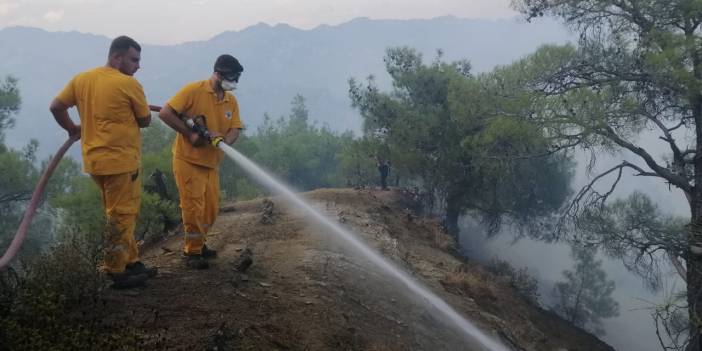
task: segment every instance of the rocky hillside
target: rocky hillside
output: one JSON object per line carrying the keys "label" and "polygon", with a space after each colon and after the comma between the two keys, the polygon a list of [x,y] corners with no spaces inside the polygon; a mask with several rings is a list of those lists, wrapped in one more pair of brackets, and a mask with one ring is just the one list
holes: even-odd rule
{"label": "rocky hillside", "polygon": [[[181,239],[173,236],[143,249],[146,263],[160,267],[160,275],[141,290],[109,291],[107,308],[114,309],[113,318],[146,334],[144,349],[197,350],[482,350],[455,331],[402,286],[396,284],[324,231],[310,224],[295,209],[287,209],[275,198],[229,204],[224,207],[207,244],[221,253],[209,270],[195,271],[183,268],[180,255]],[[515,350],[613,350],[591,335],[569,325],[556,316],[529,303],[509,285],[493,277],[479,266],[458,256],[453,241],[440,228],[435,220],[418,218],[412,214],[412,197],[399,190],[387,191],[340,189],[310,191],[304,195],[431,289],[484,331]],[[254,263],[244,271],[241,258],[250,254]]]}

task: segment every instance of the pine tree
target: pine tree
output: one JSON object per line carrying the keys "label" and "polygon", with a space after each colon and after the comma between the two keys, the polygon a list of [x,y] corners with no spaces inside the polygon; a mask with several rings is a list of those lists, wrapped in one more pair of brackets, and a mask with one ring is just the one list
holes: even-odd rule
{"label": "pine tree", "polygon": [[566,281],[557,283],[553,290],[553,294],[557,301],[553,307],[554,311],[571,323],[579,327],[590,331],[597,335],[604,335],[601,319],[619,316],[619,304],[610,296],[615,289],[615,281],[608,280],[605,272],[601,266],[602,262],[595,259],[595,251],[588,248],[573,246],[571,255],[575,261],[574,271],[568,270],[562,271]]}

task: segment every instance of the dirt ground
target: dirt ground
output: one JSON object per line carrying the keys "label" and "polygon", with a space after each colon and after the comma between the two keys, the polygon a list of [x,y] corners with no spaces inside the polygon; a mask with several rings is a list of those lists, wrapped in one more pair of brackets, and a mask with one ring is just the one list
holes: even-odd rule
{"label": "dirt ground", "polygon": [[[262,199],[225,205],[208,239],[208,246],[220,251],[209,270],[196,271],[184,267],[181,256],[182,237],[172,237],[143,249],[142,255],[147,265],[159,266],[159,274],[143,289],[106,292],[114,321],[134,326],[143,337],[143,349],[174,350],[484,350],[459,331],[424,301],[410,293],[407,288],[376,268],[364,257],[350,250],[330,232],[312,223],[299,210],[286,208],[282,201],[274,197],[272,210]],[[508,285],[493,278],[476,264],[459,257],[453,240],[443,232],[436,220],[418,218],[412,213],[412,195],[399,189],[389,191],[342,189],[325,189],[302,194],[326,214],[360,237],[410,275],[429,288],[488,335],[517,350],[612,350],[608,346],[590,335],[570,326],[552,314],[528,303]],[[239,257],[247,248],[252,252],[253,263],[244,275],[234,270]]]}

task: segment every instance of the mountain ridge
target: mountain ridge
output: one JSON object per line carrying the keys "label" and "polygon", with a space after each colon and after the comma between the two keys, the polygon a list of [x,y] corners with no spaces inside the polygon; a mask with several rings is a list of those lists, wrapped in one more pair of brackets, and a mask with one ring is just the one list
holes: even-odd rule
{"label": "mountain ridge", "polygon": [[[237,31],[225,31],[205,41],[194,41],[173,45],[142,45],[142,69],[134,76],[143,84],[149,103],[161,105],[181,87],[188,82],[207,78],[211,73],[213,61],[221,53],[231,53],[241,60],[245,70],[236,93],[239,100],[244,123],[251,131],[262,122],[264,113],[276,118],[289,112],[290,101],[299,93],[306,98],[311,119],[338,131],[352,130],[357,133],[361,131],[361,117],[350,106],[347,80],[352,77],[362,79],[373,74],[381,88],[390,89],[390,78],[385,72],[383,58],[387,47],[406,46],[415,48],[431,61],[441,48],[445,60],[469,59],[476,72],[484,72],[497,65],[509,63],[533,51],[542,44],[564,42],[570,38],[563,26],[554,22],[528,24],[515,20],[471,20],[452,17],[440,17],[426,20],[378,20],[359,18],[338,25],[301,29],[282,24],[272,25],[262,23]],[[46,156],[65,139],[65,133],[54,124],[47,107],[50,101],[74,74],[104,64],[110,39],[104,36],[76,32],[50,32],[30,27],[9,27],[0,29],[0,77],[11,75],[18,78],[23,104],[14,130],[9,131],[6,140],[10,146],[20,148],[32,138],[40,140],[39,156]],[[76,157],[79,153],[72,150],[70,154]]]}

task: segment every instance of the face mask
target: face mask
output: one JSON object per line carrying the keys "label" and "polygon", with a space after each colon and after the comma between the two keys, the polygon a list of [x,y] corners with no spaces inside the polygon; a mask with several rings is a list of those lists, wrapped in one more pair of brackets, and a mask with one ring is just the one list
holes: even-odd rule
{"label": "face mask", "polygon": [[237,87],[237,82],[235,81],[222,80],[221,82],[221,86],[224,91],[232,91],[236,89]]}

